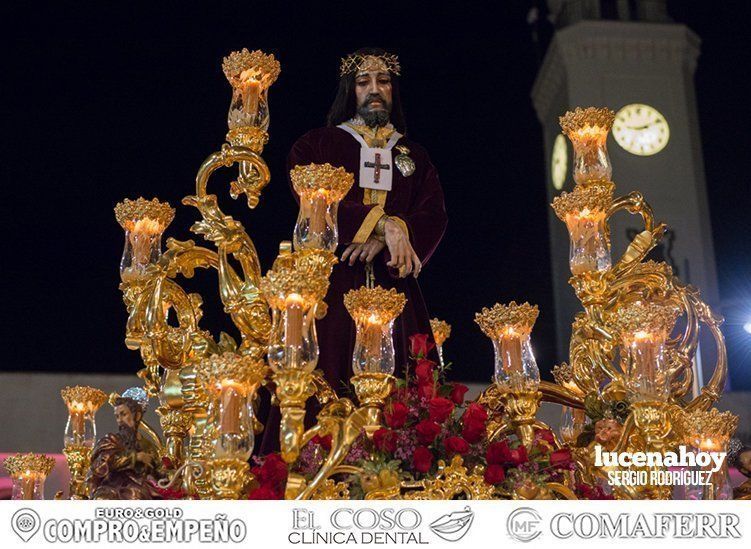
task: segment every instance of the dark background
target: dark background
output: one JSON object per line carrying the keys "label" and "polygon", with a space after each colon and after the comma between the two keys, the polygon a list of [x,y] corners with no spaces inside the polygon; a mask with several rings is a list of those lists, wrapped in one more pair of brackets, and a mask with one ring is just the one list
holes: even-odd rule
{"label": "dark background", "polygon": [[[121,198],[158,197],[176,206],[193,190],[195,172],[204,158],[223,142],[231,90],[221,71],[221,57],[242,46],[275,54],[282,64],[282,75],[270,91],[271,139],[263,154],[272,171],[272,181],[254,212],[229,198],[226,182],[212,184],[224,210],[242,221],[256,244],[265,269],[270,266],[280,240],[290,239],[297,211],[284,174],[284,159],[295,138],[322,124],[335,91],[340,57],[364,45],[380,46],[399,54],[403,68],[402,91],[410,137],[427,147],[442,179],[450,220],[446,237],[420,279],[431,313],[454,325],[446,351],[457,379],[487,381],[492,373],[492,347],[473,322],[474,313],[483,307],[513,299],[538,303],[542,311],[532,338],[544,376],[555,361],[543,146],[541,132],[528,95],[552,30],[543,24],[536,42],[527,21],[528,10],[545,2],[441,3],[377,2],[77,3],[72,7],[39,3],[5,9],[6,45],[3,60],[3,189],[2,320],[2,370],[134,372],[141,366],[139,355],[123,345],[126,314],[117,285],[123,236],[111,210]],[[748,18],[729,2],[669,2],[672,18],[691,27],[703,40],[696,81],[721,293],[731,317],[728,335],[735,371],[747,370],[751,338],[740,329],[751,293],[748,152],[751,148],[747,102],[751,91]],[[213,273],[202,273],[184,286],[205,296],[205,328],[234,330],[220,308]],[[166,235],[181,239],[196,238],[187,229],[198,217],[195,209],[182,206]]]}

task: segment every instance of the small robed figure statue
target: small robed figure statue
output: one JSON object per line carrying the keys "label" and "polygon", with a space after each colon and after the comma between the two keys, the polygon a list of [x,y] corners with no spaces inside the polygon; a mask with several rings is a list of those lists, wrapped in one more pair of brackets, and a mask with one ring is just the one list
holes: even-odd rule
{"label": "small robed figure statue", "polygon": [[91,499],[135,500],[146,499],[159,499],[159,494],[155,485],[161,464],[158,448],[151,441],[139,434],[139,427],[149,399],[144,390],[139,388],[131,388],[113,401],[115,419],[119,429],[117,433],[108,433],[96,443],[92,452],[90,468],[86,479]]}
{"label": "small robed figure statue", "polygon": [[[409,336],[416,334],[431,334],[430,319],[417,279],[442,239],[447,223],[444,197],[436,170],[424,148],[406,137],[406,127],[399,90],[400,65],[397,56],[376,48],[363,48],[341,60],[338,91],[328,115],[327,126],[312,130],[296,141],[288,156],[288,171],[298,165],[329,163],[355,174],[355,183],[339,205],[338,214],[339,246],[337,252],[340,262],[334,266],[326,299],[327,313],[316,325],[320,352],[318,364],[330,385],[337,390],[347,385],[352,373],[352,356],[356,333],[354,323],[344,307],[343,297],[348,291],[367,284],[396,289],[407,297],[406,307],[394,325],[396,376],[409,357]],[[278,410],[274,409],[267,422],[261,452],[274,451],[278,446],[278,431],[274,427],[278,419]]]}

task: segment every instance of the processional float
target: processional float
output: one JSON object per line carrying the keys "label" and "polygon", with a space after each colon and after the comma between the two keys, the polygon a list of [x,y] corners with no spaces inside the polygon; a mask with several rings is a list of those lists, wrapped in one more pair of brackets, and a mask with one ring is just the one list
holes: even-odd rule
{"label": "processional float", "polygon": [[[217,196],[207,191],[215,171],[237,165],[237,176],[228,189],[233,199],[245,194],[249,209],[255,208],[271,174],[261,155],[269,136],[268,90],[280,74],[280,65],[271,55],[243,50],[224,58],[223,70],[232,87],[227,143],[207,158],[197,172],[195,193],[182,200],[201,215],[190,229],[209,246],[169,238],[163,251],[162,236],[175,215],[170,204],[141,198],[120,202],[114,212],[125,233],[120,287],[128,314],[125,342],[128,349],[139,351],[145,367],[137,373],[148,395],[158,399],[161,437],[144,424],[145,434],[159,443],[167,471],[159,486],[178,489],[185,498],[230,499],[245,497],[256,480],[249,464],[255,437],[263,427],[255,417],[254,406],[259,386],[271,392],[280,410],[280,456],[287,469],[283,493],[287,499],[380,498],[433,499],[454,498],[581,498],[577,484],[599,485],[610,469],[594,465],[595,446],[618,452],[673,452],[680,444],[699,450],[726,450],[738,418],[711,408],[723,391],[727,371],[725,345],[719,327],[722,321],[701,299],[698,290],[679,281],[667,264],[646,259],[666,231],[639,191],[616,197],[606,140],[615,115],[605,108],[578,108],[561,116],[561,126],[574,148],[574,189],[557,197],[551,206],[570,232],[570,282],[583,307],[573,320],[568,362],[554,367],[555,384],[542,380],[529,342],[538,307],[524,303],[497,304],[478,313],[475,320],[495,348],[494,382],[477,398],[471,413],[481,415],[482,431],[472,444],[488,450],[482,463],[466,463],[461,444],[429,477],[393,467],[385,475],[347,457],[361,440],[383,442],[384,411],[392,417],[396,381],[392,328],[405,303],[404,295],[378,287],[362,287],[343,297],[357,329],[351,382],[355,398],[339,397],[316,367],[318,356],[315,322],[326,314],[325,296],[337,246],[337,206],[353,184],[353,174],[327,164],[296,166],[290,175],[301,204],[292,242],[283,242],[271,269],[263,276],[255,246],[240,222],[220,210]],[[84,480],[95,436],[94,415],[108,397],[91,387],[71,387],[61,392],[69,411],[64,450],[71,473],[70,497],[88,498]],[[546,452],[569,449],[572,465],[554,481],[510,486],[493,482],[491,451],[510,448],[496,443],[512,439],[527,449],[547,444]],[[240,334],[239,342],[223,332],[217,339],[200,326],[203,298],[182,288],[180,278],[191,278],[197,269],[216,269],[220,301]],[[5,463],[18,486],[18,498],[39,498],[50,463],[42,455],[17,455]],[[700,330],[709,330],[716,344],[715,371],[698,396],[689,397]],[[623,211],[640,216],[644,226],[618,260],[612,261],[608,222],[615,213]],[[548,437],[549,427],[535,418],[541,401],[560,404],[568,412],[560,436]],[[613,489],[618,499],[669,499],[671,488],[649,484]],[[730,497],[725,467],[697,497],[709,499]],[[296,473],[296,463],[315,440],[319,454],[314,471]],[[452,327],[434,318],[432,329],[443,369],[443,345]],[[306,402],[314,398],[320,410],[306,430]],[[593,422],[602,420],[610,435],[592,440]]]}

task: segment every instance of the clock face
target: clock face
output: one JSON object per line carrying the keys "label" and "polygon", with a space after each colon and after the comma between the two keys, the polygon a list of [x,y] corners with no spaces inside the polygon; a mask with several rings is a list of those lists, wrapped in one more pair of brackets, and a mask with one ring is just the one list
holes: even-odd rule
{"label": "clock face", "polygon": [[669,126],[663,115],[653,107],[643,104],[631,104],[625,106],[617,112],[614,122],[612,132],[617,143],[627,151],[633,154],[643,156],[653,155],[659,152],[667,145],[669,138]]}
{"label": "clock face", "polygon": [[568,160],[568,154],[566,140],[562,134],[558,134],[554,142],[551,160],[551,177],[554,188],[558,190],[562,189],[566,175]]}

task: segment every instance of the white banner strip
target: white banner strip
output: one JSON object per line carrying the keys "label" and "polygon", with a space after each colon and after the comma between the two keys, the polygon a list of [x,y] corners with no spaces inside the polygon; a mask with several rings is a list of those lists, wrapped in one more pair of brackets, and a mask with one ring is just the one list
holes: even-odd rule
{"label": "white banner strip", "polygon": [[281,502],[243,501],[234,502],[202,501],[127,502],[122,501],[7,501],[0,503],[0,533],[4,548],[60,546],[75,544],[118,544],[122,547],[154,543],[162,547],[191,548],[211,543],[223,546],[294,547],[353,545],[377,546],[429,545],[433,547],[533,547],[537,545],[564,547],[603,547],[603,543],[620,547],[644,547],[644,540],[650,540],[650,548],[668,546],[695,547],[739,546],[751,522],[751,502],[741,501],[647,501],[631,502],[609,501],[392,501],[285,501]]}

